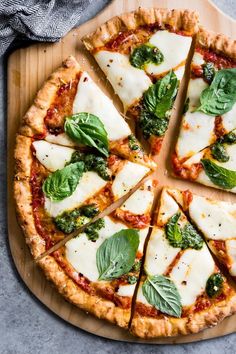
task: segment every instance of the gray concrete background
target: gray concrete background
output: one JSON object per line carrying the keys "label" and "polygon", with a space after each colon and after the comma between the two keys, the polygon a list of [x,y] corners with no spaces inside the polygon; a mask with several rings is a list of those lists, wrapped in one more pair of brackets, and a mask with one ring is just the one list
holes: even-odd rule
{"label": "gray concrete background", "polygon": [[[218,354],[223,353],[231,354],[236,353],[236,333],[222,338],[191,344],[171,346],[167,345],[163,346],[141,345],[131,344],[106,340],[89,334],[70,325],[59,318],[52,313],[45,307],[30,293],[21,280],[16,271],[10,255],[7,238],[6,213],[6,122],[6,57],[0,61],[0,150],[2,154],[0,161],[0,267],[0,354],[26,354],[30,353],[39,354],[43,353],[46,354],[52,353],[61,354],[80,354],[84,353],[103,354],[126,353],[133,354],[170,353],[172,352],[176,354],[184,353],[193,354],[197,353]],[[214,0],[217,6],[236,19],[236,0]],[[96,0],[83,15],[83,22],[92,17],[110,1],[108,0]]]}

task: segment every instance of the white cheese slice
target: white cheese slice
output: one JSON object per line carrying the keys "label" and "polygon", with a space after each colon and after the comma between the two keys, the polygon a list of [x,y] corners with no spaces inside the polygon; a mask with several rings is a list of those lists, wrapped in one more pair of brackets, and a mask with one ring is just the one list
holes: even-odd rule
{"label": "white cheese slice", "polygon": [[181,81],[183,77],[185,70],[185,65],[181,65],[183,66],[178,67],[178,69],[174,70],[174,71],[176,75],[178,80]]}
{"label": "white cheese slice", "polygon": [[236,105],[235,103],[231,110],[223,115],[222,116],[222,123],[227,133],[236,128],[236,118],[235,120],[236,114]]}
{"label": "white cheese slice", "polygon": [[151,188],[151,181],[147,181],[144,186],[139,188],[136,192],[131,195],[121,207],[122,210],[127,210],[134,214],[139,215],[145,214],[145,213],[149,212],[150,209],[152,205],[153,199],[153,191]]}
{"label": "white cheese slice", "polygon": [[87,172],[83,174],[83,175],[77,187],[72,195],[60,201],[51,201],[49,198],[45,197],[45,208],[47,212],[48,212],[50,216],[55,217],[68,210],[72,210],[75,208],[80,206],[83,202],[97,193],[107,184],[107,181],[103,180],[97,173],[93,172]]}
{"label": "white cheese slice", "polygon": [[51,134],[47,134],[45,138],[45,140],[51,143],[57,144],[60,145],[72,147],[78,145],[68,137],[65,133],[62,133],[57,135]]}
{"label": "white cheese slice", "polygon": [[54,172],[55,171],[59,169],[62,169],[71,159],[72,155],[75,150],[68,147],[61,146],[49,143],[47,141],[41,140],[37,140],[39,141],[35,141],[31,144],[33,145],[35,149],[35,153],[36,157],[43,166],[50,171]]}
{"label": "white cheese slice", "polygon": [[200,66],[204,64],[205,62],[203,58],[203,55],[199,54],[201,53],[196,52],[195,51],[192,59],[192,63],[195,65]]}
{"label": "white cheese slice", "polygon": [[143,294],[142,289],[142,284],[140,284],[138,289],[137,296],[137,302],[139,302],[145,304],[145,305],[150,307],[151,306],[148,302]]}
{"label": "white cheese slice", "polygon": [[200,96],[203,90],[207,88],[209,85],[201,78],[196,78],[194,79],[190,79],[187,92],[187,96],[189,99],[189,111],[193,111],[199,105],[200,101]]}
{"label": "white cheese slice", "polygon": [[214,273],[215,265],[212,257],[208,250],[207,246],[204,244],[201,250],[187,249],[183,254],[172,270],[169,276],[176,286],[180,295],[181,299],[181,304],[184,306],[188,306],[194,303],[196,299],[201,293],[205,291],[206,282],[212,273]]}
{"label": "white cheese slice", "polygon": [[84,233],[75,238],[72,239],[66,243],[66,258],[71,264],[77,272],[81,273],[91,281],[97,281],[99,277],[98,270],[96,264],[96,254],[97,250],[104,240],[110,237],[117,232],[123,229],[127,228],[123,223],[115,222],[109,217],[104,217],[105,227],[98,231],[100,237],[94,242],[90,241]]}
{"label": "white cheese slice", "polygon": [[145,65],[145,70],[150,74],[157,75],[175,68],[180,64],[186,60],[191,45],[192,39],[191,37],[184,36],[173,33],[166,30],[161,31],[157,31],[148,41],[155,46],[161,51],[164,56],[164,59],[162,63],[158,65],[152,63]]}
{"label": "white cheese slice", "polygon": [[164,230],[160,228],[155,227],[152,232],[147,248],[144,267],[147,274],[154,275],[160,274],[164,274],[168,267],[175,258],[179,252],[181,248],[175,248],[170,245],[166,237]]}
{"label": "white cheese slice", "polygon": [[135,68],[130,64],[128,55],[126,55],[115,52],[101,50],[94,55],[99,65],[104,72],[114,89],[116,93],[120,98],[123,103],[125,110],[137,100],[139,100],[152,83],[150,79],[143,70]]}
{"label": "white cheese slice", "polygon": [[230,265],[230,273],[232,276],[236,276],[236,240],[227,240],[226,243],[227,254],[229,258],[231,264]]}
{"label": "white cheese slice", "polygon": [[198,227],[203,233],[205,237],[209,239],[220,240],[225,240],[230,239],[234,237],[236,238],[236,205],[230,203],[217,201],[213,201],[204,197],[193,195],[193,198],[189,206],[189,212],[191,218]]}
{"label": "white cheese slice", "polygon": [[123,285],[119,286],[119,288],[117,294],[120,296],[124,296],[131,297],[133,296],[136,285],[137,284],[125,284],[127,285]]}
{"label": "white cheese slice", "polygon": [[112,185],[112,190],[115,200],[119,199],[120,198],[131,190],[150,170],[146,167],[132,162],[126,161],[123,166],[122,168],[116,175]]}
{"label": "white cheese slice", "polygon": [[171,217],[179,211],[179,207],[178,205],[172,197],[168,194],[166,190],[163,190],[161,197],[161,202],[160,207],[158,213],[158,218],[157,220],[159,225],[161,224],[163,225],[167,223],[170,218]]}
{"label": "white cheese slice", "polygon": [[77,92],[73,104],[73,113],[86,112],[96,115],[101,120],[104,125],[108,135],[108,139],[112,141],[125,138],[132,133],[128,125],[118,112],[114,106],[112,102],[101,90],[93,81],[88,74],[84,72],[81,77],[78,84],[77,88]]}

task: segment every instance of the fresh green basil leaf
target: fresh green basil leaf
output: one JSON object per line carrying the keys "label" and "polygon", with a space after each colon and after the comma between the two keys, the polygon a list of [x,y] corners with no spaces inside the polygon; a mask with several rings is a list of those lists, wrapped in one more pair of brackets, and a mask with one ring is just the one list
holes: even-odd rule
{"label": "fresh green basil leaf", "polygon": [[96,262],[99,274],[99,280],[110,280],[118,278],[123,275],[129,272],[132,267],[134,263],[139,243],[139,235],[137,230],[129,229],[125,229],[116,233],[112,236],[104,241],[100,246],[97,251],[96,256]]}
{"label": "fresh green basil leaf", "polygon": [[200,106],[196,110],[202,112],[206,114],[215,116],[224,114],[231,110],[236,101],[236,68],[231,69],[224,69],[220,70],[216,73],[212,82],[209,87],[202,91],[200,98]]}
{"label": "fresh green basil leaf", "polygon": [[59,201],[65,198],[70,196],[75,190],[81,178],[84,171],[84,162],[78,162],[69,165],[60,170],[58,170],[48,176],[44,182],[42,188],[44,193],[47,197],[53,201]]}
{"label": "fresh green basil leaf", "polygon": [[160,79],[147,90],[144,94],[143,98],[143,102],[145,110],[154,114],[159,118],[169,118],[169,112],[173,105],[175,97],[176,97],[178,89],[178,80],[174,72],[170,70],[170,72],[161,79]]}
{"label": "fresh green basil leaf", "polygon": [[230,158],[224,146],[224,145],[219,142],[216,142],[210,147],[213,158],[220,162],[227,162],[229,159]]}
{"label": "fresh green basil leaf", "polygon": [[178,224],[178,221],[181,215],[181,213],[176,213],[171,217],[166,225],[165,229],[168,240],[170,244],[174,247],[181,247],[182,241],[182,235],[181,230]]}
{"label": "fresh green basil leaf", "polygon": [[224,279],[222,275],[219,273],[213,273],[208,279],[206,285],[206,292],[209,297],[212,298],[219,295],[222,291]]}
{"label": "fresh green basil leaf", "polygon": [[182,308],[180,295],[175,285],[172,280],[162,275],[156,275],[154,276],[148,276],[142,286],[142,291],[144,296],[148,302],[150,304],[163,313],[176,317],[181,317]]}
{"label": "fresh green basil leaf", "polygon": [[89,240],[94,242],[99,238],[99,234],[98,231],[105,227],[105,222],[103,218],[101,218],[99,219],[87,227],[85,228],[84,232]]}
{"label": "fresh green basil leaf", "polygon": [[233,189],[236,185],[236,171],[230,170],[222,167],[216,164],[212,161],[208,159],[202,159],[201,162],[205,171],[206,175],[208,176],[212,183],[224,189]]}
{"label": "fresh green basil leaf", "polygon": [[147,139],[152,135],[159,136],[163,136],[166,131],[168,127],[169,120],[167,118],[163,118],[163,119],[157,117],[156,115],[145,110],[142,110],[140,115],[139,124],[140,127],[142,131],[144,138]]}
{"label": "fresh green basil leaf", "polygon": [[135,48],[131,54],[130,59],[130,61],[131,65],[137,68],[142,69],[144,68],[145,64],[152,63],[156,64],[157,65],[164,61],[164,57],[160,50],[156,47],[149,43],[145,44],[143,44]]}
{"label": "fresh green basil leaf", "polygon": [[181,231],[183,239],[183,244],[181,248],[184,249],[190,248],[198,250],[202,248],[204,243],[203,239],[199,234],[192,224],[188,223],[187,224],[186,223]]}
{"label": "fresh green basil leaf", "polygon": [[92,147],[96,149],[101,153],[106,156],[108,156],[109,147],[107,133],[105,129],[104,125],[98,117],[92,114],[83,112],[66,117],[64,128],[66,133],[73,141]]}
{"label": "fresh green basil leaf", "polygon": [[210,62],[208,62],[203,65],[203,74],[205,78],[208,83],[211,83],[214,77],[215,73],[215,71],[214,64]]}

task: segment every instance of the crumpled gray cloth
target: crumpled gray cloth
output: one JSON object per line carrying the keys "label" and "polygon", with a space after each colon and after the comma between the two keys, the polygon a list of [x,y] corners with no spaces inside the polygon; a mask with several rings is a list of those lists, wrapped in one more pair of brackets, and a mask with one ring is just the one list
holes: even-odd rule
{"label": "crumpled gray cloth", "polygon": [[47,41],[51,42],[58,41],[63,36],[72,28],[74,27],[80,18],[83,11],[93,0],[0,0],[0,56],[3,55],[14,39],[18,36],[24,36],[29,39],[40,41]]}

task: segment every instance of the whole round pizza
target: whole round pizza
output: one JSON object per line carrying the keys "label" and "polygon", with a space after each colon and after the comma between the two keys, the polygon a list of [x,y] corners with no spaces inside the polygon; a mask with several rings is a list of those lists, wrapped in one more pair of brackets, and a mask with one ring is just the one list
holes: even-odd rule
{"label": "whole round pizza", "polygon": [[189,10],[140,9],[113,18],[83,39],[84,45],[95,59],[123,104],[125,110],[120,113],[74,57],[69,56],[44,84],[23,119],[16,140],[14,193],[18,218],[33,257],[65,298],[80,308],[129,330],[132,334],[144,338],[181,335],[198,332],[214,325],[236,312],[236,204],[195,194],[189,190],[179,190],[169,186],[163,188],[161,195],[157,195],[158,173],[157,157],[173,113],[175,100],[183,77],[188,82],[185,104],[180,108],[182,117],[176,132],[177,141],[172,158],[172,172],[176,177],[192,181],[227,192],[236,193],[236,42],[222,35],[211,32],[200,26],[197,13]]}

